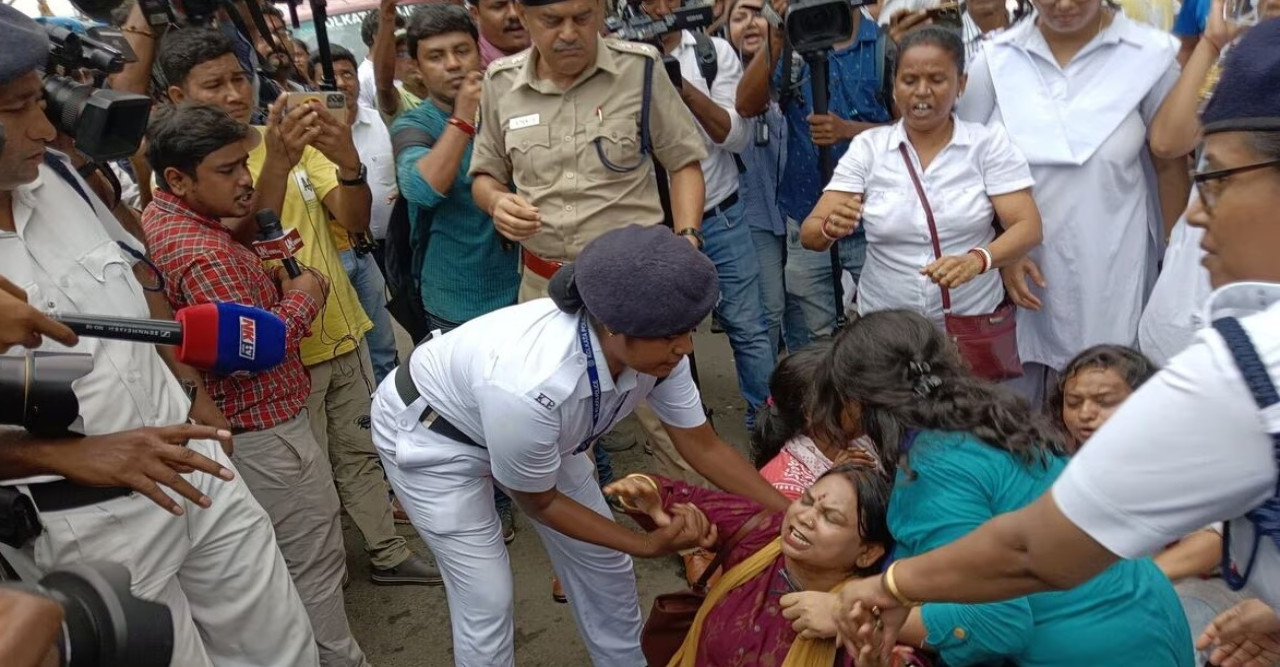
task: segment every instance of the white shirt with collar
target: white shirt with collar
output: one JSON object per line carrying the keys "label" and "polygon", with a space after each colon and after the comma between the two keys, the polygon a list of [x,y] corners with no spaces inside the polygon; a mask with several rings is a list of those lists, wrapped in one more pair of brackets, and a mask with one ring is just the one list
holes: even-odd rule
{"label": "white shirt with collar", "polygon": [[[933,211],[943,255],[961,255],[976,247],[986,247],[995,237],[992,197],[1027,189],[1034,184],[1027,162],[999,126],[989,127],[956,119],[952,138],[924,171],[920,167],[919,158],[907,138],[903,121],[859,133],[841,159],[826,190],[865,194],[861,224],[867,233],[867,257],[858,286],[859,313],[904,307],[943,323],[941,290],[918,270],[936,260],[924,209],[898,147],[906,144]],[[975,315],[993,312],[1005,296],[998,272],[991,271],[950,292],[954,315]]]}
{"label": "white shirt with collar", "polygon": [[360,89],[358,100],[359,105],[367,108],[376,110],[378,108],[376,92],[376,81],[374,65],[371,59],[367,57],[357,66],[357,73]]}
{"label": "white shirt with collar", "polygon": [[745,149],[751,140],[751,128],[736,111],[736,93],[743,71],[741,61],[731,45],[721,38],[709,37],[716,50],[718,71],[713,86],[709,89],[700,69],[693,34],[686,29],[681,36],[681,43],[670,53],[679,63],[684,85],[690,85],[709,97],[714,103],[728,113],[731,126],[725,140],[719,143],[714,142],[698,122],[698,128],[708,148],[708,157],[701,161],[706,191],[706,210],[712,209],[738,190],[739,176],[734,155]]}
{"label": "white shirt with collar", "polygon": [[[1269,432],[1280,431],[1280,405],[1261,413],[1224,341],[1214,328],[1202,329],[1191,346],[1133,394],[1076,455],[1053,487],[1053,498],[1069,520],[1112,552],[1127,559],[1156,553],[1168,544],[1215,521],[1230,520],[1232,557],[1242,575],[1252,544],[1253,526],[1243,515],[1276,494],[1278,465]],[[1249,335],[1274,384],[1280,387],[1280,283],[1235,283],[1216,290],[1207,302],[1205,322],[1235,316]],[[1248,590],[1275,608],[1280,608],[1280,551],[1271,539],[1263,537]]]}
{"label": "white shirt with collar", "polygon": [[356,118],[352,126],[352,136],[359,155],[367,170],[367,180],[372,194],[372,208],[370,218],[370,232],[375,240],[385,239],[391,214],[398,191],[396,177],[396,169],[389,130],[377,110],[360,105],[356,105]]}
{"label": "white shirt with collar", "polygon": [[[487,449],[494,479],[506,488],[534,494],[555,487],[563,457],[590,455],[576,452],[585,439],[607,432],[644,400],[665,424],[690,429],[706,422],[699,394],[691,378],[688,358],[682,360],[665,381],[627,369],[613,381],[597,335],[589,328],[589,337],[598,372],[600,387],[599,423],[593,425],[592,392],[578,330],[580,316],[562,312],[551,299],[545,298],[491,312],[414,349],[408,364],[414,382],[426,403],[470,438]],[[408,446],[397,445],[396,462],[403,469],[433,459],[437,443],[421,442]],[[416,428],[420,409],[410,406],[394,418],[398,427],[408,432]]]}
{"label": "white shirt with collar", "polygon": [[[101,203],[91,208],[72,186],[46,165],[41,165],[37,181],[14,189],[12,209],[17,231],[0,233],[0,272],[27,292],[29,302],[45,311],[147,318],[151,317],[143,289],[132,272],[136,260],[117,245],[119,240],[140,251],[143,245],[127,233]],[[94,358],[93,370],[72,385],[79,401],[83,432],[87,435],[105,434],[141,427],[185,423],[190,406],[181,386],[152,345],[85,337],[71,349],[46,339],[41,351],[90,353]],[[81,187],[96,201],[91,189],[76,175]],[[5,354],[17,357],[25,352],[16,347]]]}

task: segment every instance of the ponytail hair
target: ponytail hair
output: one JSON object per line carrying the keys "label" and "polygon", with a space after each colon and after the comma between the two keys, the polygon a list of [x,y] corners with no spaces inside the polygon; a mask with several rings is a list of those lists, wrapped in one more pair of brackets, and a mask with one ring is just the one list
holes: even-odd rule
{"label": "ponytail hair", "polygon": [[777,455],[789,440],[806,432],[808,426],[814,382],[831,348],[831,341],[820,341],[787,356],[775,368],[770,381],[771,398],[757,413],[755,431],[752,435],[753,461],[757,468],[763,467]]}

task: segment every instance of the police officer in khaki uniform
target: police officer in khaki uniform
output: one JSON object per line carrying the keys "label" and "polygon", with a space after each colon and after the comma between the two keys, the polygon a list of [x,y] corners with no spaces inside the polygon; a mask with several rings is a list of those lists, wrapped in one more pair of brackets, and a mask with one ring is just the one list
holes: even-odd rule
{"label": "police officer in khaki uniform", "polygon": [[[705,192],[700,162],[708,154],[696,123],[663,70],[655,48],[601,37],[605,9],[601,0],[525,0],[516,9],[532,37],[533,49],[494,62],[487,71],[481,106],[481,120],[470,167],[475,203],[492,217],[501,235],[522,244],[524,267],[520,301],[546,296],[547,281],[562,263],[574,260],[584,245],[606,231],[631,223],[658,224],[664,219],[651,161],[656,160],[669,174],[674,229],[700,248]],[[647,62],[652,64],[652,91],[649,102],[649,125],[653,147],[651,156],[641,150],[641,119]]]}
{"label": "police officer in khaki uniform", "polygon": [[[491,215],[500,234],[522,245],[523,270],[519,301],[545,297],[549,278],[565,262],[574,260],[585,245],[605,232],[628,224],[660,224],[664,218],[653,168],[655,159],[669,174],[673,228],[701,250],[701,222],[705,205],[705,189],[700,163],[707,155],[706,144],[693,117],[663,69],[657,50],[651,46],[600,37],[605,13],[602,0],[523,0],[516,10],[532,38],[532,49],[493,62],[487,72],[481,106],[480,125],[472,156],[473,195],[478,207]],[[677,452],[654,414],[642,405],[635,413],[648,433],[661,474],[695,483],[706,483]],[[641,114],[644,104],[646,62],[653,67],[648,106],[652,155],[641,150]]]}

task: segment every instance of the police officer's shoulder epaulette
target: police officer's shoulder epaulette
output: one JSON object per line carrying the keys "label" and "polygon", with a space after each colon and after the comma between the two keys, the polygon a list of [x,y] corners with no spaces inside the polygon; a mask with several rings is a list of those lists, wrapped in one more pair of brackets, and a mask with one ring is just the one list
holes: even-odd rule
{"label": "police officer's shoulder epaulette", "polygon": [[603,41],[609,49],[610,48],[617,52],[647,57],[655,60],[659,58],[659,52],[654,46],[642,43],[615,39],[607,39]]}
{"label": "police officer's shoulder epaulette", "polygon": [[494,60],[488,67],[486,71],[485,80],[491,80],[501,72],[513,70],[524,65],[527,61],[529,57],[529,49],[519,53]]}

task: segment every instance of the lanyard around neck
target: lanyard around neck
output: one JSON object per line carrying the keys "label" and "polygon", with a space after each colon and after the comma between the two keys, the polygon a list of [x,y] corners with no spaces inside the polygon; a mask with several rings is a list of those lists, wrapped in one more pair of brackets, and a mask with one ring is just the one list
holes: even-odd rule
{"label": "lanyard around neck", "polygon": [[[587,319],[585,314],[579,319],[578,336],[581,349],[586,358],[588,380],[591,388],[592,414],[592,422],[589,436],[572,452],[576,455],[585,451],[604,433],[596,431],[599,427],[602,396],[598,367],[590,337]],[[626,400],[629,391],[624,393],[604,427],[606,429],[613,423]]]}

